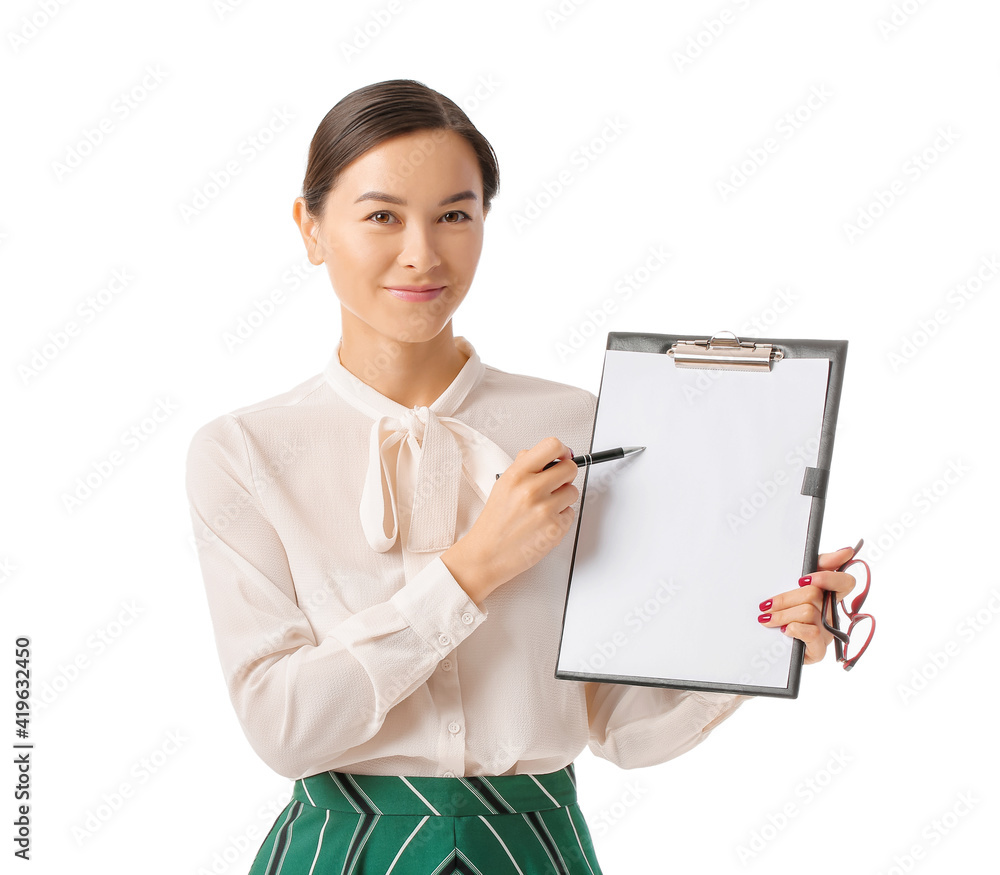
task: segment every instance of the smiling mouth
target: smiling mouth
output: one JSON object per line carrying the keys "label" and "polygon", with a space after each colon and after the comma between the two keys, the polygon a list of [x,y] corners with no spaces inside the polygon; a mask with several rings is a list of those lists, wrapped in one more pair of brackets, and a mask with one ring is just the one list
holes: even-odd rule
{"label": "smiling mouth", "polygon": [[445,287],[443,286],[403,286],[399,287],[385,287],[390,294],[399,299],[412,302],[422,302],[431,301],[437,298]]}

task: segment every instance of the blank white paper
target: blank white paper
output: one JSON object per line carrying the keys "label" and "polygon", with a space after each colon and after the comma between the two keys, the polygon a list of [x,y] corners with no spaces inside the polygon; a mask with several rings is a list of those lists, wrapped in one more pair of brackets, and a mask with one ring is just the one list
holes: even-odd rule
{"label": "blank white paper", "polygon": [[783,359],[763,373],[679,368],[669,355],[607,350],[592,445],[594,451],[634,444],[647,449],[629,458],[593,465],[587,475],[558,661],[559,671],[660,681],[702,682],[781,688],[788,686],[793,638],[758,624],[759,602],[796,587],[801,572],[812,497],[800,493],[805,467],[816,467],[829,371],[828,359]]}

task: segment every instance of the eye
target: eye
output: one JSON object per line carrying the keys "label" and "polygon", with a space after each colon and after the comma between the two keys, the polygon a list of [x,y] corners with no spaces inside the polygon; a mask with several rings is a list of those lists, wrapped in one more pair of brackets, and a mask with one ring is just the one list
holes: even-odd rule
{"label": "eye", "polygon": [[[447,219],[448,216],[463,217],[465,221],[471,221],[471,217],[463,211],[459,210],[454,210],[446,213],[441,219]],[[452,221],[445,221],[446,224],[458,224],[463,220],[457,218]]]}
{"label": "eye", "polygon": [[[389,211],[379,211],[368,215],[367,220],[374,220],[376,224],[390,224],[393,222],[389,220],[395,220],[395,217]],[[377,217],[387,217],[388,220],[383,221],[376,218]]]}

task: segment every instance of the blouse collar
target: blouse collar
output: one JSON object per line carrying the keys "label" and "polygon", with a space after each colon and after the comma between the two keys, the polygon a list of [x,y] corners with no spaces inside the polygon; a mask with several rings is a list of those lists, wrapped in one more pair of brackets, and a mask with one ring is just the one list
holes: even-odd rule
{"label": "blouse collar", "polygon": [[498,475],[514,460],[494,442],[452,415],[481,380],[486,367],[466,337],[453,337],[456,348],[468,356],[468,360],[452,382],[431,405],[408,408],[387,397],[346,369],[340,361],[341,337],[323,374],[328,384],[347,402],[373,420],[370,436],[368,465],[359,511],[363,530],[370,547],[379,552],[387,551],[396,543],[401,509],[409,521],[406,549],[412,552],[443,552],[455,542],[460,480],[463,474],[482,501],[486,501]]}

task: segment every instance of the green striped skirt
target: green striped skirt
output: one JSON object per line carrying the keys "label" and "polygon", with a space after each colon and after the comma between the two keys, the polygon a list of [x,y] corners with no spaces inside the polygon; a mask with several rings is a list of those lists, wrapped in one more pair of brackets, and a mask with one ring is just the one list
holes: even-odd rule
{"label": "green striped skirt", "polygon": [[561,875],[601,875],[588,827],[577,804],[574,763],[548,774],[477,777],[409,777],[361,775],[328,771],[294,781],[292,799],[279,815],[258,851],[249,875],[489,875],[557,873]]}

